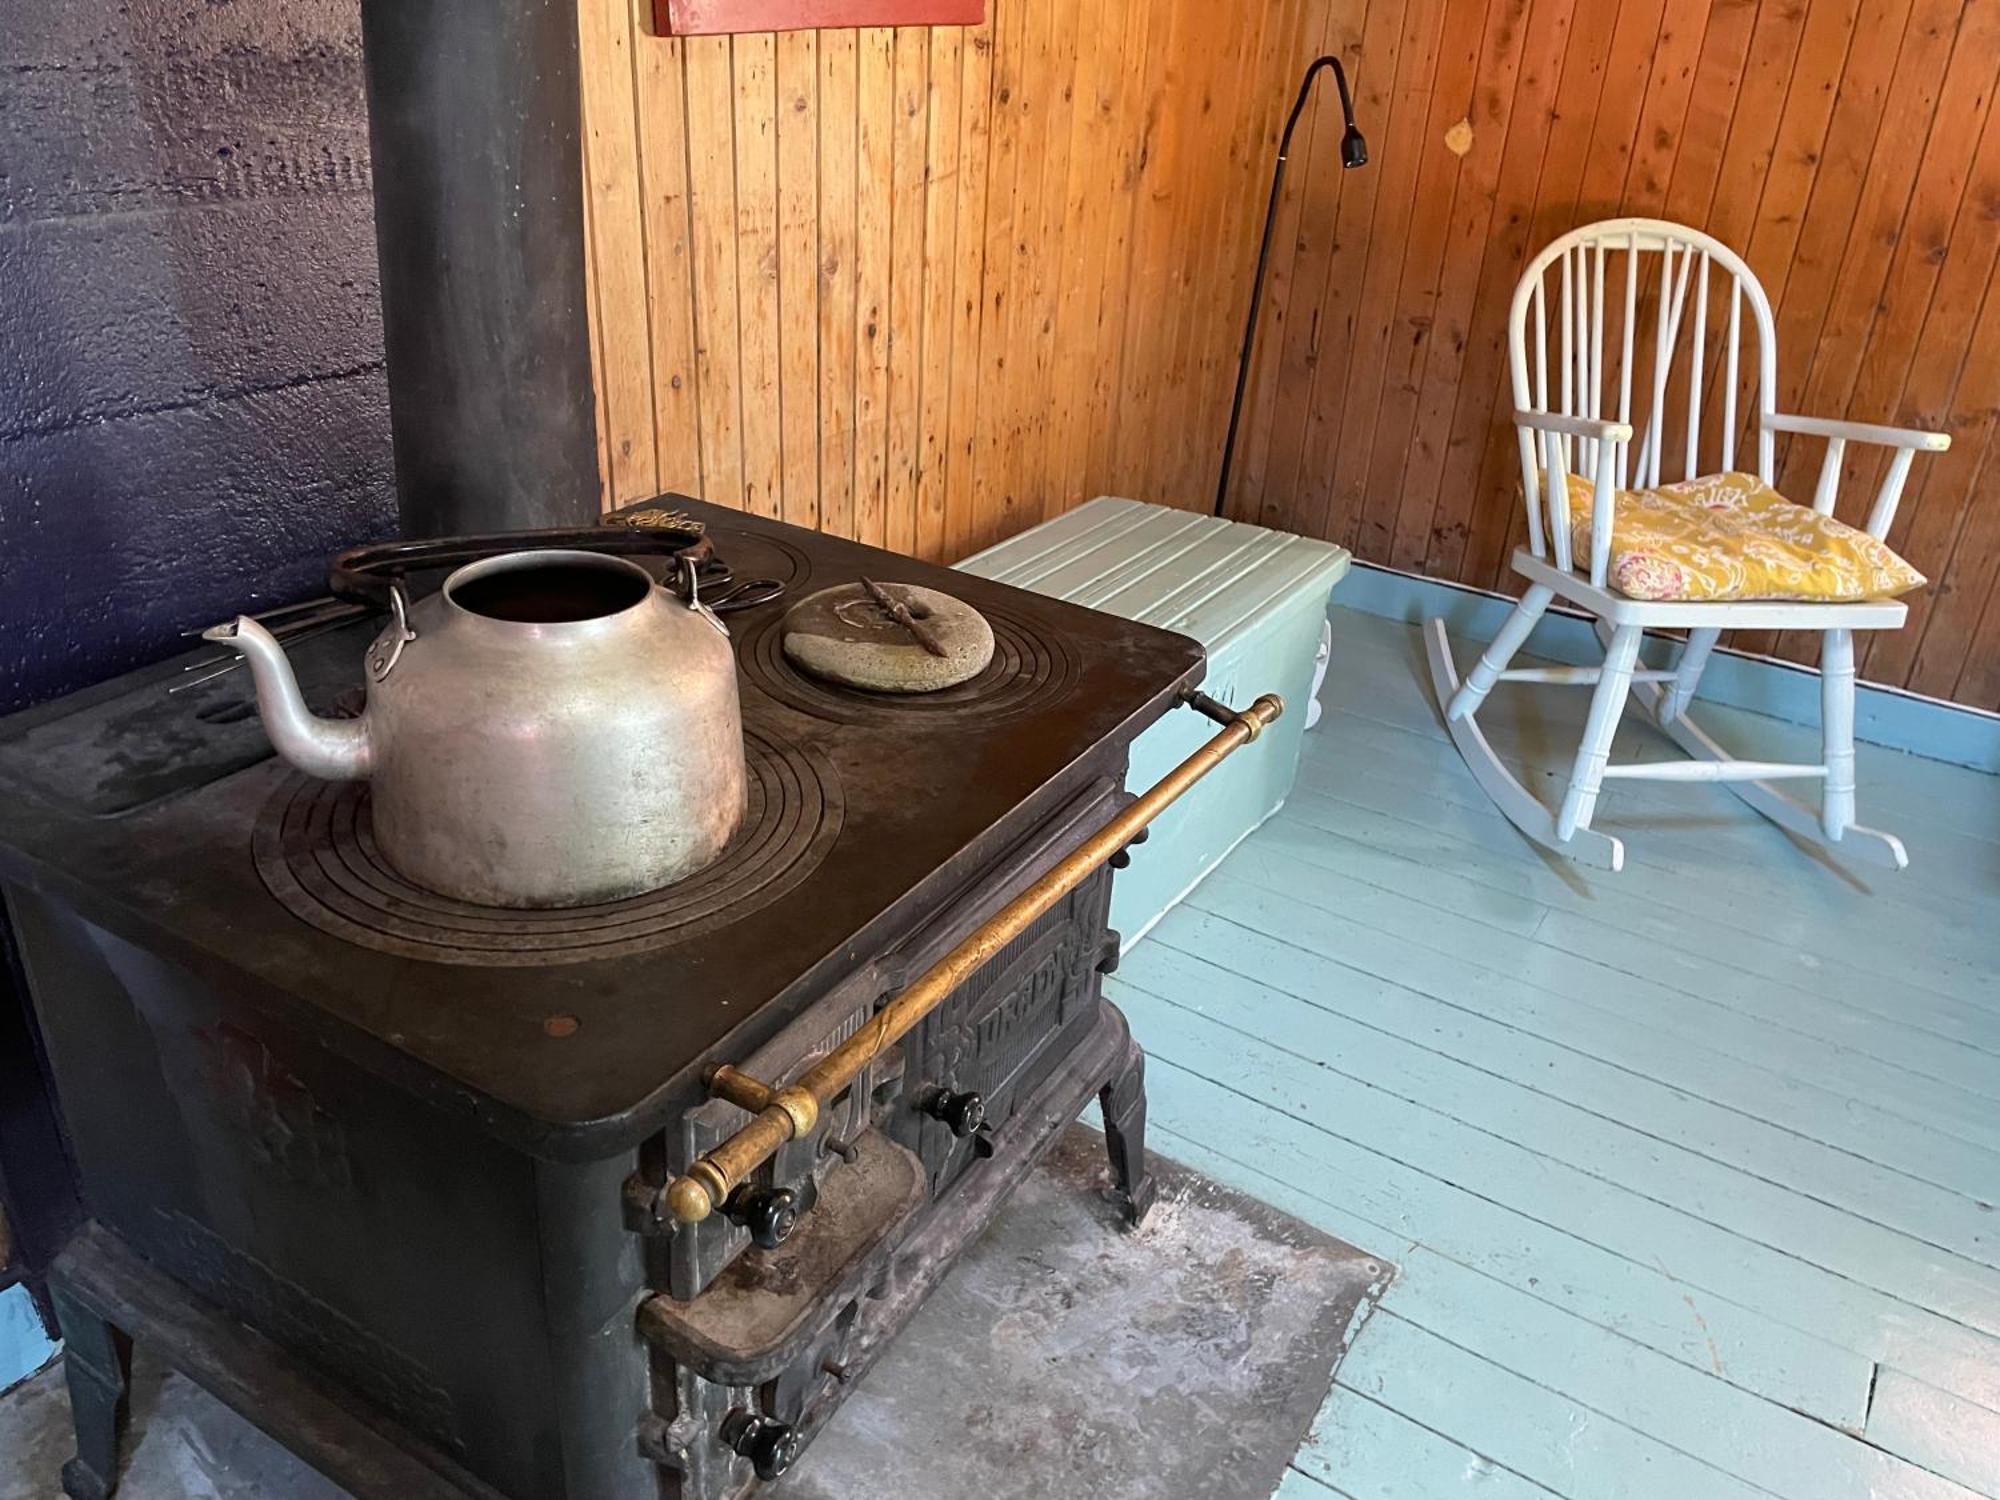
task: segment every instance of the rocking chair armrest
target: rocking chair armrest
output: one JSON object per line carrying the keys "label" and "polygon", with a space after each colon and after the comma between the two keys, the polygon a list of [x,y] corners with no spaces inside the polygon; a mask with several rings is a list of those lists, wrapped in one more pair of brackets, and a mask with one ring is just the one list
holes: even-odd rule
{"label": "rocking chair armrest", "polygon": [[1781,413],[1763,415],[1763,425],[1770,430],[1801,435],[1843,440],[1916,451],[1943,452],[1951,446],[1950,434],[1924,430]]}
{"label": "rocking chair armrest", "polygon": [[[1594,484],[1596,500],[1591,519],[1590,574],[1593,584],[1602,586],[1610,552],[1618,450],[1632,440],[1635,431],[1629,423],[1517,407],[1512,414],[1519,430],[1525,482],[1533,485],[1537,494],[1546,486],[1550,543],[1557,566],[1566,570],[1573,565],[1567,485],[1556,483],[1555,471],[1569,467],[1568,438],[1595,442],[1596,449],[1587,455],[1579,448]],[[1544,535],[1538,502],[1530,495],[1527,505],[1531,547],[1537,556],[1543,555]],[[1536,456],[1535,447],[1557,450]]]}
{"label": "rocking chair armrest", "polygon": [[1895,517],[1909,471],[1917,452],[1939,453],[1949,449],[1952,439],[1946,433],[1779,413],[1766,413],[1761,417],[1763,458],[1768,473],[1772,432],[1782,432],[1825,439],[1825,450],[1812,504],[1821,515],[1833,515],[1840,485],[1846,445],[1851,441],[1896,449],[1884,475],[1863,529],[1878,540],[1886,539]]}
{"label": "rocking chair armrest", "polygon": [[1525,409],[1516,409],[1512,417],[1517,424],[1537,430],[1596,440],[1608,443],[1629,443],[1634,435],[1634,429],[1627,423]]}

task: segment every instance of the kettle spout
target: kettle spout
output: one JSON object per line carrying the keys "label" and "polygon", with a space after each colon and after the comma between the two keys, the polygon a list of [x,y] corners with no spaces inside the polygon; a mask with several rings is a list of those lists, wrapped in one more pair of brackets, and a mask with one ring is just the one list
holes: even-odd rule
{"label": "kettle spout", "polygon": [[244,615],[203,632],[203,639],[236,649],[246,660],[253,676],[261,720],[274,749],[284,760],[307,775],[330,780],[359,780],[368,777],[372,760],[365,718],[352,720],[318,718],[308,709],[284,649],[266,628]]}

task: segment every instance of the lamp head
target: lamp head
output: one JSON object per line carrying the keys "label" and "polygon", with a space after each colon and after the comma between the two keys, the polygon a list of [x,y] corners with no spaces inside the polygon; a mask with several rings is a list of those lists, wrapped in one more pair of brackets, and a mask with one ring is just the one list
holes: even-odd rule
{"label": "lamp head", "polygon": [[1340,143],[1340,152],[1343,169],[1350,170],[1366,165],[1369,158],[1366,141],[1356,125],[1350,120],[1347,124]]}

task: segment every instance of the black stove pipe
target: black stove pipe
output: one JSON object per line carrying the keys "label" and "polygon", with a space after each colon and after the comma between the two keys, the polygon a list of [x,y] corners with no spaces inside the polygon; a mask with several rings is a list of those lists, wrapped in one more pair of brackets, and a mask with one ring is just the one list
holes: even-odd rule
{"label": "black stove pipe", "polygon": [[427,536],[593,524],[600,510],[591,358],[587,331],[577,18],[574,0],[363,0],[362,17],[392,435],[403,534]]}

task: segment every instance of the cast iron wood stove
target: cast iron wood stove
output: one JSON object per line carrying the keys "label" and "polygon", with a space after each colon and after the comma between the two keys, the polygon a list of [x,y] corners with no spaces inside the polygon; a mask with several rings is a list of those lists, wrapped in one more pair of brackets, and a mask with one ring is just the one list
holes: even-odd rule
{"label": "cast iron wood stove", "polygon": [[[701,1175],[777,1090],[883,1016],[882,1006],[1120,812],[1128,743],[1200,678],[1203,654],[1191,640],[796,528],[680,500],[739,576],[778,579],[792,597],[862,577],[945,588],[981,610],[996,634],[993,663],[971,682],[920,698],[865,694],[801,675],[778,646],[779,604],[732,616],[752,777],[748,819],[720,861],[679,885],[597,908],[507,912],[453,903],[400,880],[373,850],[365,787],[307,781],[271,757],[241,672],[179,690],[186,657],[0,723],[0,878],[71,1135],[91,1222],[55,1271],[80,1448],[63,1481],[79,1500],[114,1488],[127,1338],[145,1340],[358,1494],[556,1500],[723,1500],[780,1474],[1065,1125],[1100,1097],[1117,1188],[1133,1217],[1146,1209],[1142,1055],[1099,986],[1118,950],[1105,919],[1111,870],[1101,867],[955,981],[943,1002],[832,1095],[740,1183]],[[373,620],[294,638],[306,695],[324,713],[352,695]],[[674,1217],[690,1182],[715,1185],[719,1210]]]}

